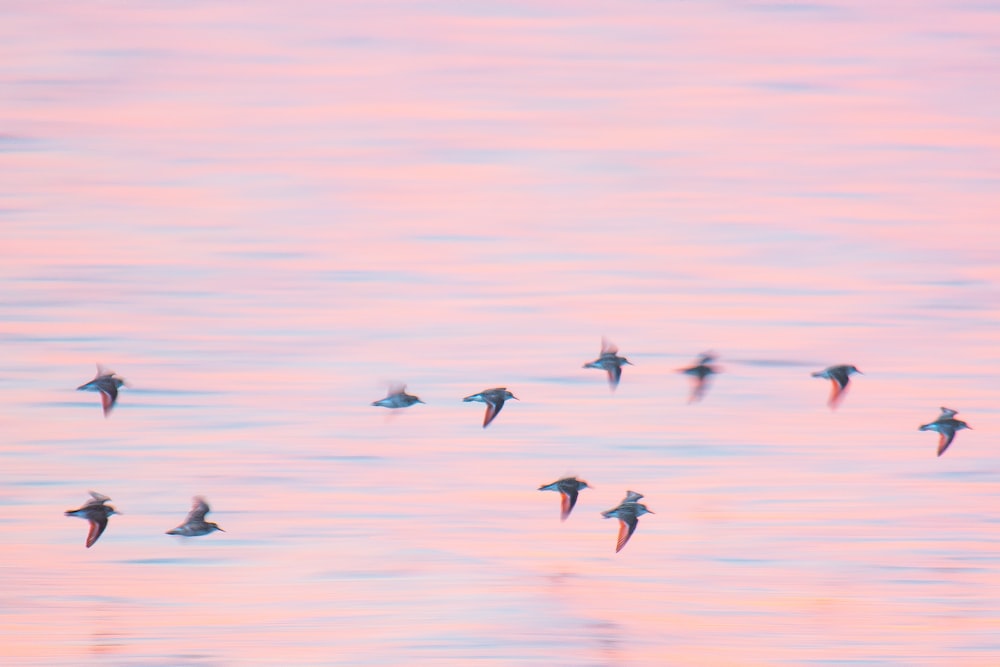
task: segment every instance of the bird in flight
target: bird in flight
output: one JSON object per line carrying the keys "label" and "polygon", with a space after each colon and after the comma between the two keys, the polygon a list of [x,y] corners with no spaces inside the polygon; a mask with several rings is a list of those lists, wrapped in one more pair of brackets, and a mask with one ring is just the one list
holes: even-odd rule
{"label": "bird in flight", "polygon": [[574,477],[565,477],[549,484],[543,485],[538,488],[539,491],[547,490],[560,492],[561,496],[561,518],[564,522],[568,517],[576,504],[578,498],[579,490],[589,487],[587,482],[578,479]]}
{"label": "bird in flight", "polygon": [[463,398],[463,402],[482,402],[486,404],[486,409],[483,424],[483,428],[487,427],[499,413],[502,409],[506,400],[511,399],[520,400],[504,387],[486,389],[481,392]]}
{"label": "bird in flight", "polygon": [[963,429],[972,429],[967,423],[953,418],[959,412],[945,407],[940,407],[941,412],[936,421],[919,426],[919,431],[935,431],[939,433],[939,441],[937,453],[939,457],[948,449],[955,437],[956,432]]}
{"label": "bird in flight", "polygon": [[622,369],[622,365],[634,365],[625,357],[618,356],[618,347],[603,337],[601,352],[599,358],[591,362],[584,364],[583,368],[595,368],[607,371],[609,385],[612,391],[616,389],[621,379]]}
{"label": "bird in flight", "polygon": [[832,389],[828,404],[831,409],[835,409],[839,405],[848,386],[850,375],[855,374],[864,374],[852,365],[834,365],[823,370],[812,373],[812,376],[831,380],[832,384]]}

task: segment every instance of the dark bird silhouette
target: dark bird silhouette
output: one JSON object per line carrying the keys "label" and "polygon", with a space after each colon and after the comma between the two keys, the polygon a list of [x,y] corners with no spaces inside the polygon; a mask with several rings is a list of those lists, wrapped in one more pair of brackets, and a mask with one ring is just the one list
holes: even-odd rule
{"label": "dark bird silhouette", "polygon": [[620,381],[623,365],[633,365],[627,358],[618,356],[618,348],[605,338],[602,341],[601,354],[599,358],[592,362],[584,364],[583,368],[595,368],[607,371],[609,385],[612,391],[616,389]]}
{"label": "dark bird silhouette", "polygon": [[828,404],[831,409],[835,409],[841,401],[849,383],[850,374],[864,374],[852,365],[835,365],[820,371],[812,373],[812,376],[831,380],[832,384],[832,389]]}
{"label": "dark bird silhouette", "polygon": [[118,389],[123,385],[127,386],[124,380],[113,372],[106,369],[99,364],[97,366],[97,374],[94,379],[78,387],[77,390],[92,391],[99,391],[101,396],[103,411],[105,417],[107,417],[116,403],[118,395]]}
{"label": "dark bird silhouette", "polygon": [[689,403],[699,401],[703,398],[704,394],[707,389],[708,383],[711,376],[720,372],[718,368],[709,363],[716,359],[715,353],[707,352],[702,354],[693,366],[678,370],[680,372],[693,377],[693,382],[692,391],[689,399]]}
{"label": "dark bird silhouette", "polygon": [[183,524],[173,529],[166,531],[166,534],[186,536],[196,536],[205,535],[215,531],[226,532],[215,523],[205,521],[205,516],[210,510],[209,506],[203,497],[197,496],[193,500],[193,505]]}
{"label": "dark bird silhouette", "polygon": [[959,412],[945,407],[940,407],[941,412],[936,421],[918,427],[920,431],[934,431],[939,433],[939,442],[937,452],[938,458],[948,449],[955,437],[956,432],[963,429],[972,429],[967,423],[953,418]]}
{"label": "dark bird silhouette", "polygon": [[520,400],[504,387],[486,389],[481,392],[463,398],[463,402],[482,402],[486,404],[486,409],[482,428],[486,428],[501,411],[506,400],[511,399]]}
{"label": "dark bird silhouette", "polygon": [[88,491],[92,498],[78,509],[65,511],[65,516],[73,516],[85,519],[89,522],[89,530],[86,541],[86,547],[90,548],[106,530],[109,516],[118,513],[112,506],[106,504],[111,498],[93,491]]}
{"label": "dark bird silhouette", "polygon": [[377,401],[372,402],[371,406],[377,406],[389,408],[403,408],[408,407],[417,403],[424,403],[419,397],[406,393],[406,385],[394,385],[390,387],[388,395],[384,398]]}
{"label": "dark bird silhouette", "polygon": [[643,504],[636,502],[644,496],[634,491],[629,490],[621,503],[615,508],[602,512],[603,518],[619,518],[620,526],[616,547],[616,553],[621,551],[636,530],[639,516],[648,513],[654,513]]}
{"label": "dark bird silhouette", "polygon": [[556,491],[561,494],[561,518],[564,522],[568,517],[576,504],[578,498],[579,490],[589,488],[587,482],[578,479],[574,477],[567,477],[539,487],[539,491],[547,490]]}

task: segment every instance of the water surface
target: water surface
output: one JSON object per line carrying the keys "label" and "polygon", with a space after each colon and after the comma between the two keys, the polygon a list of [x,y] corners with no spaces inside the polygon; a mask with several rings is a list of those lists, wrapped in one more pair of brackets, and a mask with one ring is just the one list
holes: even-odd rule
{"label": "water surface", "polygon": [[[1,163],[0,376],[3,659],[17,665],[995,665],[1000,651],[998,390],[1000,299],[996,58],[1000,12],[992,3],[731,2],[399,3],[208,4],[144,1],[121,6],[10,6],[0,27]],[[83,502],[89,488],[108,494],[120,511],[94,548],[84,549],[86,523],[61,514]],[[633,488],[652,508],[623,552],[614,554],[616,524],[599,516]],[[102,418],[97,395],[76,392],[98,362],[130,381],[110,419]],[[188,540],[162,534],[182,521],[194,494],[206,495],[224,532]],[[711,348],[724,369],[700,404],[688,404],[689,379],[675,372]],[[605,335],[633,362],[612,394],[601,371],[583,370]],[[973,425],[938,459],[935,434],[917,432],[946,404]],[[839,362],[862,368],[839,410],[827,409],[828,384],[809,373]],[[569,473],[590,481],[570,519],[560,523],[557,495],[535,489]],[[496,385],[518,395],[484,431],[481,406],[460,398]],[[397,381],[427,402],[397,413],[369,406]]]}

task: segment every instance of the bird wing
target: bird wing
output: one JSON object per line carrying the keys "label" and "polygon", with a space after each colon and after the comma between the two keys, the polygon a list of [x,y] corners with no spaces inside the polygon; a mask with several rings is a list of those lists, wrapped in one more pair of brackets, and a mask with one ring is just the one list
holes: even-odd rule
{"label": "bird wing", "polygon": [[705,375],[698,374],[694,379],[691,393],[689,399],[689,403],[700,401],[705,393],[707,383]]}
{"label": "bird wing", "polygon": [[92,496],[92,500],[88,501],[87,505],[98,504],[102,504],[111,500],[108,496],[102,494],[91,490],[87,492]]}
{"label": "bird wing", "polygon": [[629,514],[625,517],[619,516],[620,527],[616,547],[616,553],[620,551],[625,546],[636,529],[637,523],[637,517],[633,514]]}
{"label": "bird wing", "polygon": [[937,455],[940,457],[948,448],[954,439],[955,435],[955,431],[952,428],[947,430],[941,430],[940,433]]}
{"label": "bird wing", "polygon": [[618,347],[613,343],[606,338],[602,336],[601,355],[602,356],[609,354],[613,355],[617,355],[618,351]]}
{"label": "bird wing", "polygon": [[201,496],[193,498],[193,506],[186,519],[185,523],[194,522],[203,522],[206,514],[210,511],[209,505],[207,503]]}
{"label": "bird wing", "polygon": [[830,397],[827,404],[832,408],[836,407],[841,400],[846,383],[842,384],[835,375],[831,375],[830,380],[831,378],[832,387]]}
{"label": "bird wing", "polygon": [[847,368],[843,366],[839,366],[830,370],[829,374],[830,378],[838,384],[841,389],[845,388],[849,382],[849,372]]}
{"label": "bird wing", "polygon": [[568,517],[575,506],[578,498],[578,491],[575,489],[564,489],[559,490],[561,491],[561,518],[564,522]]}
{"label": "bird wing", "polygon": [[621,365],[615,364],[607,368],[608,378],[609,384],[613,390],[619,384],[622,373]]}
{"label": "bird wing", "polygon": [[492,397],[485,401],[487,406],[484,417],[483,428],[486,428],[493,420],[502,409],[504,404],[504,399],[500,398],[492,398]]}
{"label": "bird wing", "polygon": [[113,382],[103,382],[98,385],[102,403],[103,412],[106,417],[109,414],[115,404],[117,396],[117,389]]}
{"label": "bird wing", "polygon": [[86,542],[86,547],[89,548],[95,543],[102,534],[106,528],[108,519],[104,512],[91,512],[88,516],[90,527]]}

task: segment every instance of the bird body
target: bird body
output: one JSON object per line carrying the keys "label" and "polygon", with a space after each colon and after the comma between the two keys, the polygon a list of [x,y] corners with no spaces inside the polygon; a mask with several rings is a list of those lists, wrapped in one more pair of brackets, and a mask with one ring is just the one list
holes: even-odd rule
{"label": "bird body", "polygon": [[408,407],[417,403],[424,403],[419,397],[405,393],[406,385],[397,385],[390,388],[388,395],[384,398],[377,401],[372,402],[371,406],[377,406],[396,409]]}

